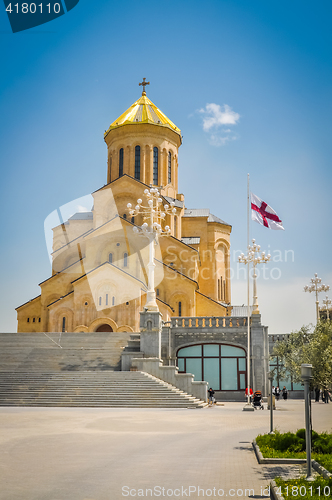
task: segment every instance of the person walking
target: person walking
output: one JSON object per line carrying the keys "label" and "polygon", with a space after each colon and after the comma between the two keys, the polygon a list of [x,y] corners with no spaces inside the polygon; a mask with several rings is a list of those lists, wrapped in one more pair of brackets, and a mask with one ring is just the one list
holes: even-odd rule
{"label": "person walking", "polygon": [[214,405],[212,404],[216,401],[215,400],[214,396],[215,392],[212,388],[212,387],[208,389],[208,404],[210,405]]}
{"label": "person walking", "polygon": [[315,389],[315,402],[319,402],[320,396],[320,389],[321,388],[317,387]]}
{"label": "person walking", "polygon": [[329,393],[327,389],[325,389],[324,392],[324,397],[325,401],[323,402],[328,403],[329,403]]}
{"label": "person walking", "polygon": [[282,396],[284,400],[287,400],[288,392],[285,386],[284,386],[282,390]]}
{"label": "person walking", "polygon": [[275,389],[275,396],[277,401],[279,401],[280,393],[280,389],[278,385]]}

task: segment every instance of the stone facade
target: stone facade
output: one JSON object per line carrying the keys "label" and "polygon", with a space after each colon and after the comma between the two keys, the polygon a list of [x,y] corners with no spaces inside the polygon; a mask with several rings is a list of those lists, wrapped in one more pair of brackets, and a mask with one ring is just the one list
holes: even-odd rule
{"label": "stone facade", "polygon": [[163,204],[174,204],[175,215],[167,215],[164,222],[171,227],[171,236],[160,238],[156,251],[156,290],[158,306],[164,321],[168,321],[174,316],[226,316],[231,314],[231,286],[229,272],[230,238],[231,226],[211,213],[208,209],[190,209],[186,207],[184,195],[178,192],[178,151],[182,141],[181,131],[143,94],[128,110],[111,124],[104,137],[107,147],[107,184],[92,193],[93,205],[90,212],[77,212],[67,220],[53,227],[52,275],[40,284],[41,294],[17,308],[18,332],[70,332],[117,331],[138,332],[140,327],[140,314],[146,301],[148,251],[147,240],[134,234],[133,227],[143,225],[143,216],[130,217],[127,206],[128,202],[135,206],[139,198],[144,199],[144,190],[155,185],[159,190]]}

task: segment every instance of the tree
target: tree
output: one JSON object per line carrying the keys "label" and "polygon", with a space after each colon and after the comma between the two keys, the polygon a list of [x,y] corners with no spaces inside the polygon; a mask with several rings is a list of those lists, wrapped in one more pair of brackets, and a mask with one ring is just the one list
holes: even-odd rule
{"label": "tree", "polygon": [[278,341],[274,347],[272,357],[278,356],[282,367],[279,373],[282,378],[292,377],[294,381],[298,383],[302,381],[301,376],[301,364],[305,363],[312,364],[313,368],[313,377],[311,387],[318,387],[322,389],[332,389],[332,321],[320,321],[311,333],[309,327],[304,326],[299,331],[290,333],[289,338],[282,341]]}

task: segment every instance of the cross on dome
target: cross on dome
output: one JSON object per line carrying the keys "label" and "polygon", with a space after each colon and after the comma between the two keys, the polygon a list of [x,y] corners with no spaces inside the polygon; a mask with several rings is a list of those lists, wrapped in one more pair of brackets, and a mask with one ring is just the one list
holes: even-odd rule
{"label": "cross on dome", "polygon": [[143,90],[142,95],[146,95],[145,87],[151,83],[149,82],[144,81],[147,79],[144,76],[143,81],[144,82],[139,83],[139,86],[143,86]]}

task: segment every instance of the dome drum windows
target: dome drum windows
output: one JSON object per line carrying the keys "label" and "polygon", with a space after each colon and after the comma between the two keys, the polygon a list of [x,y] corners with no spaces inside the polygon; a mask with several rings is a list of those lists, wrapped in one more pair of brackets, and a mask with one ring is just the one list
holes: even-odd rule
{"label": "dome drum windows", "polygon": [[170,151],[168,154],[168,183],[169,185],[172,181],[172,155]]}
{"label": "dome drum windows", "polygon": [[119,151],[119,177],[123,176],[123,172],[124,156],[124,150],[122,147]]}
{"label": "dome drum windows", "polygon": [[158,185],[159,171],[158,173],[159,167],[159,160],[158,155],[159,157],[159,152],[157,147],[154,147],[153,150],[153,185]]}
{"label": "dome drum windows", "polygon": [[140,179],[140,170],[141,154],[141,150],[140,146],[137,145],[135,148],[135,179],[141,180]]}

